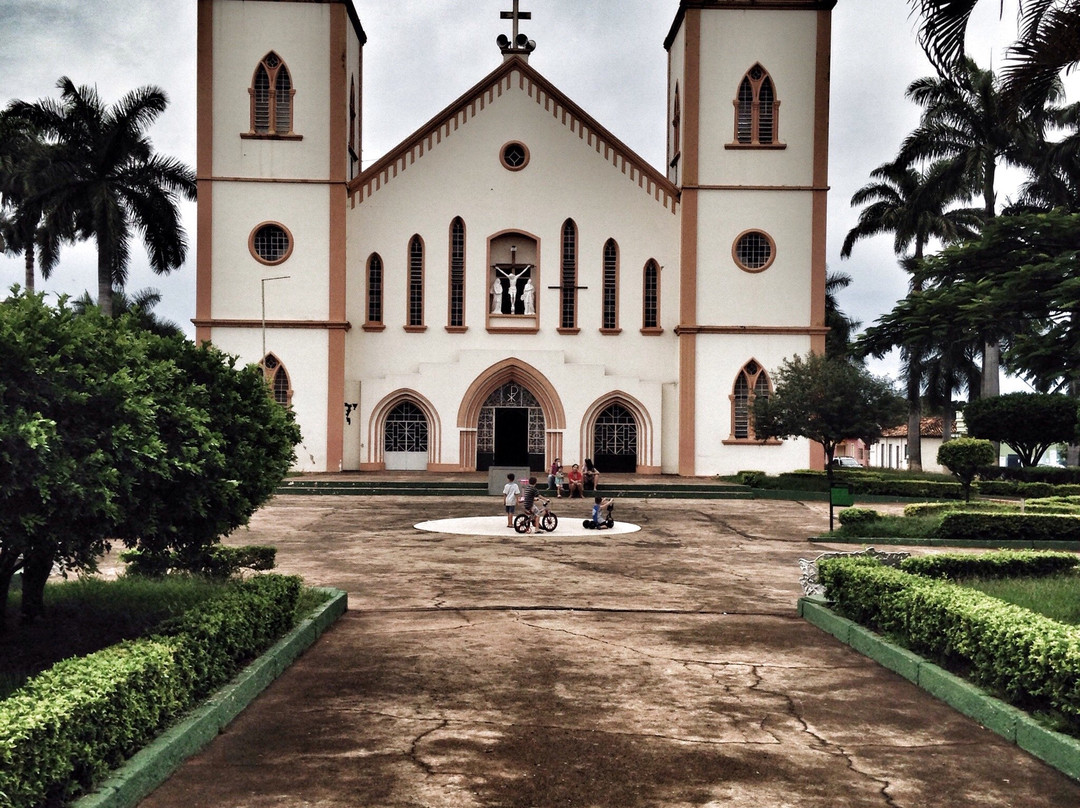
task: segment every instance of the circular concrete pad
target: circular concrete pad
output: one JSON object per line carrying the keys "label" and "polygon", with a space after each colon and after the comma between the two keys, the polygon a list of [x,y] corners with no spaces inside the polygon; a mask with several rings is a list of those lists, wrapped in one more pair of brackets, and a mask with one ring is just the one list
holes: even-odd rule
{"label": "circular concrete pad", "polygon": [[[505,515],[494,516],[455,518],[421,522],[413,526],[421,530],[459,535],[494,536],[502,535],[511,536],[518,535],[514,529],[506,525]],[[632,533],[640,530],[640,526],[631,523],[616,521],[613,527],[600,530],[585,528],[582,524],[588,514],[578,517],[560,514],[558,526],[555,531],[539,535],[557,537],[564,536],[603,535]]]}

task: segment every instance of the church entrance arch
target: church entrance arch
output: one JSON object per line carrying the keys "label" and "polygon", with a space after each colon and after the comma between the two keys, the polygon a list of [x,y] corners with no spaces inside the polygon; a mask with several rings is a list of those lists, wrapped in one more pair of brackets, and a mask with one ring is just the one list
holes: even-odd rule
{"label": "church entrance arch", "polygon": [[475,462],[475,470],[484,470],[497,465],[526,466],[534,471],[543,471],[549,457],[559,456],[562,448],[562,434],[565,427],[565,413],[557,393],[545,376],[529,365],[517,359],[506,359],[492,366],[479,375],[464,395],[458,415],[458,425],[461,436],[461,455],[463,469]]}
{"label": "church entrance arch", "polygon": [[477,431],[477,470],[485,470],[491,466],[512,466],[534,468],[543,468],[545,447],[545,423],[542,408],[531,392],[516,382],[509,382],[494,391],[485,401],[481,409]]}

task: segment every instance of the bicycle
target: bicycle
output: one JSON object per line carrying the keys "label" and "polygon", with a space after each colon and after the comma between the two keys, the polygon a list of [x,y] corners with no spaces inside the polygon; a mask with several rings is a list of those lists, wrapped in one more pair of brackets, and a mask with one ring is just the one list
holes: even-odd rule
{"label": "bicycle", "polygon": [[[541,532],[550,532],[555,530],[558,524],[558,516],[550,511],[550,500],[538,498],[534,503],[534,509],[538,525]],[[514,520],[514,528],[517,533],[527,533],[532,523],[532,515],[524,512],[516,516]]]}

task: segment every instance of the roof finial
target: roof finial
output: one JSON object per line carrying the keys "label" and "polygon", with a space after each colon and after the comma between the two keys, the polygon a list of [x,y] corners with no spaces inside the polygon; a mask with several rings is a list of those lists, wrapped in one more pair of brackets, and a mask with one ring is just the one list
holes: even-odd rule
{"label": "roof finial", "polygon": [[513,11],[502,11],[499,18],[512,20],[512,38],[507,38],[505,34],[498,35],[497,42],[504,56],[508,58],[514,55],[519,55],[527,60],[528,56],[536,47],[535,41],[531,40],[523,33],[519,33],[519,20],[531,20],[531,12],[523,12],[519,10],[519,0],[513,0]]}

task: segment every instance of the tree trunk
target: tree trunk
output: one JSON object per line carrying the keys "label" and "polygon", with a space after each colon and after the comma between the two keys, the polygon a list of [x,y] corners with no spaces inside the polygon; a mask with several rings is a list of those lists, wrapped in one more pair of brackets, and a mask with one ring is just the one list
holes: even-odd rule
{"label": "tree trunk", "polygon": [[28,550],[24,556],[23,579],[21,603],[22,620],[29,622],[42,614],[44,610],[44,589],[51,572],[56,552],[55,547]]}
{"label": "tree trunk", "polygon": [[997,339],[985,340],[983,353],[982,376],[980,390],[980,397],[987,398],[998,396],[1000,391],[1000,344]]}
{"label": "tree trunk", "polygon": [[25,287],[27,294],[33,294],[35,290],[35,257],[33,247],[30,246],[25,249]]}
{"label": "tree trunk", "polygon": [[110,268],[104,252],[99,243],[98,250],[98,304],[105,316],[109,317],[113,317],[112,294],[112,281]]}
{"label": "tree trunk", "polygon": [[922,367],[921,358],[913,353],[909,358],[907,372],[908,428],[907,443],[908,467],[909,471],[922,471],[921,438],[921,387]]}

